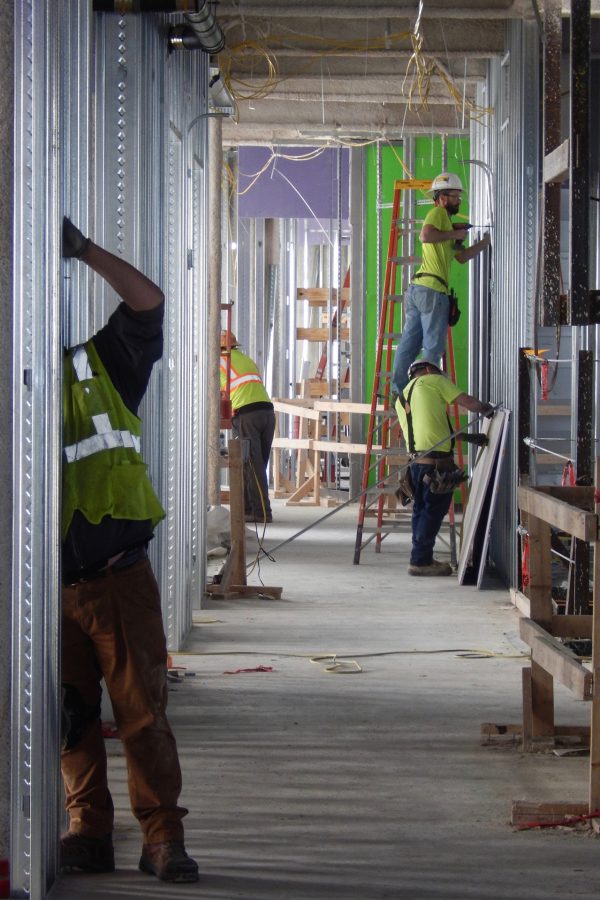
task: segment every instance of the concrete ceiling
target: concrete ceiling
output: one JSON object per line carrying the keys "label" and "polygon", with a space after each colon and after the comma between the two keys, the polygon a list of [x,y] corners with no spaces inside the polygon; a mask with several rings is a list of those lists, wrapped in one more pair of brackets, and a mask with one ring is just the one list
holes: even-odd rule
{"label": "concrete ceiling", "polygon": [[329,0],[324,4],[294,0],[220,0],[216,16],[226,36],[227,48],[219,57],[220,66],[237,100],[237,118],[224,121],[224,144],[316,143],[329,138],[349,139],[398,138],[403,134],[439,132],[454,133],[468,131],[470,104],[474,103],[476,85],[485,79],[487,59],[503,55],[505,24],[508,19],[525,18],[535,22],[533,0],[462,0],[458,6],[453,0],[416,0],[412,3],[346,0]]}
{"label": "concrete ceiling", "polygon": [[[485,79],[487,60],[503,55],[506,21],[513,19],[542,20],[544,0],[430,0],[415,0],[411,3],[376,1],[360,3],[355,0],[329,0],[323,3],[294,0],[220,0],[215,10],[228,44],[218,61],[237,103],[236,117],[223,122],[223,140],[226,145],[321,143],[329,139],[350,139],[398,138],[405,134],[440,132],[449,134],[469,132],[469,111],[473,112],[476,85]],[[599,14],[600,0],[592,0],[593,13]]]}

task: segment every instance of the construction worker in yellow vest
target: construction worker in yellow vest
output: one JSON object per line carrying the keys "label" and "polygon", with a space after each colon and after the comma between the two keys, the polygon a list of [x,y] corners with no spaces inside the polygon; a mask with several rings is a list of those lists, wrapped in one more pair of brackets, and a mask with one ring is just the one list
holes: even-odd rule
{"label": "construction worker in yellow vest", "polygon": [[227,352],[230,352],[230,398],[233,412],[232,421],[232,430],[234,437],[249,440],[249,458],[244,477],[245,520],[251,522],[272,523],[272,512],[269,498],[267,470],[275,427],[275,417],[273,405],[265,388],[256,363],[248,356],[238,349],[239,345],[236,336],[232,332],[224,330],[221,334],[220,380],[221,391],[227,387]]}
{"label": "construction worker in yellow vest", "polygon": [[[454,437],[447,411],[448,404],[455,403],[466,410],[491,416],[494,409],[492,405],[464,392],[442,372],[437,365],[421,357],[410,365],[407,372],[408,384],[396,402],[396,411],[409,451],[408,482],[403,483],[403,493],[413,498],[412,529],[412,544],[408,574],[412,576],[450,576],[453,571],[449,563],[434,559],[433,554],[436,538],[450,506],[453,492],[467,476],[454,462]],[[485,445],[487,438],[484,434],[463,435],[462,439],[479,446]]]}
{"label": "construction worker in yellow vest", "polygon": [[464,247],[463,243],[471,226],[467,223],[453,223],[451,217],[459,213],[463,192],[461,180],[456,174],[444,172],[435,177],[428,193],[433,199],[434,207],[426,214],[420,234],[422,249],[422,264],[413,276],[404,297],[404,324],[400,340],[396,349],[392,379],[393,392],[400,394],[407,384],[407,371],[410,364],[422,351],[423,357],[438,365],[445,350],[449,324],[454,324],[456,320],[450,321],[450,277],[451,265],[454,260],[464,265],[490,245],[489,233],[484,233],[482,239],[468,247]]}
{"label": "construction worker in yellow vest", "polygon": [[107,757],[100,716],[103,677],[109,693],[127,764],[127,779],[132,810],[139,822],[144,839],[138,868],[168,882],[197,882],[198,865],[185,851],[182,819],[188,811],[178,803],[182,785],[177,746],[167,718],[167,646],[162,618],[160,592],[146,551],[155,527],[165,514],[150,481],[141,454],[141,424],[137,411],[147,388],[152,368],[162,355],[165,299],[162,290],[134,266],[90,240],[66,216],[63,223],[62,254],[70,266],[84,264],[110,286],[121,300],[104,326],[85,342],[69,349],[65,355],[63,390],[62,523],[62,743],[61,764],[70,829],[60,839],[60,870],[104,874],[115,870],[113,838],[114,810],[108,783]]}

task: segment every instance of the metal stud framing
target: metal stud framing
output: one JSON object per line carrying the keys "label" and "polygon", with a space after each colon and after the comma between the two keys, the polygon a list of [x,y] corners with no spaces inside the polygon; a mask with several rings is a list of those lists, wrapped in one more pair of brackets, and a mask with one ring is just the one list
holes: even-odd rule
{"label": "metal stud framing", "polygon": [[14,319],[16,335],[14,361],[14,469],[12,767],[11,790],[11,889],[16,896],[44,897],[55,870],[58,823],[58,633],[58,562],[60,458],[60,376],[61,356],[58,269],[58,160],[56,144],[48,138],[58,132],[59,111],[56,103],[55,82],[58,70],[59,30],[47,3],[26,2],[15,5],[16,56],[15,63],[16,103],[15,138],[15,256]]}
{"label": "metal stud framing", "polygon": [[85,339],[104,322],[118,301],[82,264],[60,260],[60,221],[64,212],[107,248],[124,256],[164,287],[167,296],[165,357],[155,369],[141,415],[145,422],[144,452],[155,484],[170,514],[152,546],[153,562],[162,591],[169,648],[179,649],[202,593],[204,576],[205,444],[206,251],[204,222],[206,215],[206,130],[208,57],[200,53],[166,53],[166,16],[93,15],[90,4],[28,0],[15,4],[14,365],[14,456],[11,833],[11,888],[14,896],[46,897],[56,871],[61,795],[59,776],[59,722],[61,371],[64,345]]}
{"label": "metal stud framing", "polygon": [[[482,297],[479,318],[489,323],[489,342],[490,401],[502,399],[509,409],[517,410],[517,376],[519,347],[531,345],[535,327],[532,304],[526,301],[534,295],[534,287],[538,210],[538,126],[535,111],[538,107],[538,74],[539,38],[536,24],[527,22],[510,22],[506,29],[506,53],[503,59],[490,63],[487,86],[478,90],[478,103],[496,108],[488,125],[473,124],[471,136],[471,156],[485,165],[471,167],[471,189],[476,200],[473,210],[474,222],[488,223],[493,212],[492,254],[493,266],[491,298]],[[491,556],[500,575],[509,583],[516,584],[518,559],[516,533],[517,515],[516,492],[500,492],[492,529]],[[506,456],[504,473],[507,483],[517,484],[518,428],[512,427],[510,439],[511,452]],[[480,334],[471,330],[471,354],[477,359]],[[490,193],[486,169],[493,186]]]}

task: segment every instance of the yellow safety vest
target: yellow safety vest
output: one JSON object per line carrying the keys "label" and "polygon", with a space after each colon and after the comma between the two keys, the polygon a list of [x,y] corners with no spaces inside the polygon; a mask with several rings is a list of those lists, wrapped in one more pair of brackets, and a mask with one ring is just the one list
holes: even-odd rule
{"label": "yellow safety vest", "polygon": [[140,454],[141,420],[128,409],[110,379],[91,340],[69,351],[64,367],[63,424],[64,445],[63,462],[62,535],[66,537],[75,510],[80,510],[89,522],[97,525],[107,514],[113,518],[137,521],[152,520],[153,527],[166,515],[147,476],[147,468]]}
{"label": "yellow safety vest", "polygon": [[[265,388],[257,367],[252,359],[237,349],[231,349],[230,379],[230,396],[232,407],[234,411],[244,406],[259,402],[270,402],[270,398]],[[222,390],[226,387],[227,369],[227,360],[225,356],[220,356],[220,385]]]}

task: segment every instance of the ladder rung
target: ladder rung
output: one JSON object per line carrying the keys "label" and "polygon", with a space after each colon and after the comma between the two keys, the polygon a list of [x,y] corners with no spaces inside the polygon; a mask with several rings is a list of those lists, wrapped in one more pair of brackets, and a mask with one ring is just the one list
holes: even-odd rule
{"label": "ladder rung", "polygon": [[403,265],[415,265],[421,262],[422,260],[421,258],[413,256],[392,256],[388,258],[389,263],[390,262]]}
{"label": "ladder rung", "polygon": [[405,296],[401,295],[393,295],[389,294],[388,296],[387,294],[387,300],[391,302],[402,302]]}
{"label": "ladder rung", "polygon": [[363,526],[363,532],[372,533],[380,533],[384,534],[397,532],[402,528],[406,528],[409,523],[409,513],[406,514],[406,522],[397,521],[393,523],[391,522],[385,527],[378,527],[376,526],[370,527],[366,525]]}

